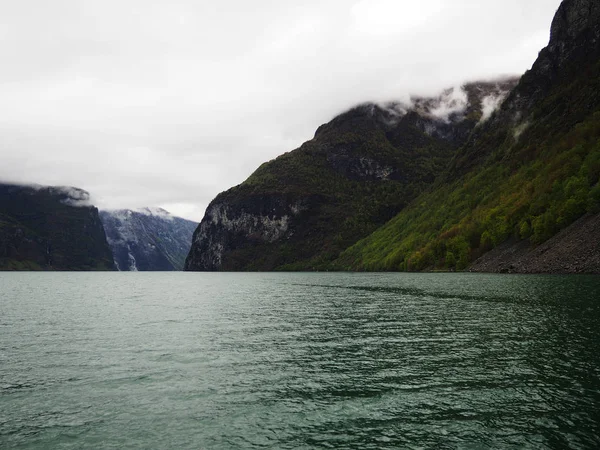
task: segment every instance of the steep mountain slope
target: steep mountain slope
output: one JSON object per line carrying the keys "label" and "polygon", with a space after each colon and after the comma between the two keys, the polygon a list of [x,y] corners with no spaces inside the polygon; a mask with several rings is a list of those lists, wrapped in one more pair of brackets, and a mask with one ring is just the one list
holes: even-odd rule
{"label": "steep mountain slope", "polygon": [[101,211],[100,216],[106,231],[108,242],[113,252],[115,264],[118,270],[125,271],[165,271],[182,270],[185,259],[189,251],[193,233],[198,224],[194,222],[173,216],[163,209],[159,208],[144,208],[137,210],[123,210]]}
{"label": "steep mountain slope", "polygon": [[410,104],[390,103],[385,105],[365,104],[344,113],[318,129],[314,138],[299,148],[261,166],[244,183],[218,195],[210,204],[202,221],[194,234],[193,243],[185,265],[186,270],[231,270],[326,269],[341,251],[372,232],[391,218],[433,182],[448,164],[456,149],[465,143],[473,129],[488,119],[491,109],[500,102],[516,84],[516,78],[492,82],[471,83],[462,87],[449,89],[436,98],[413,98]]}
{"label": "steep mountain slope", "polygon": [[0,270],[114,270],[112,256],[97,209],[89,204],[89,194],[81,189],[66,187],[23,186],[6,184],[0,184]]}
{"label": "steep mountain slope", "polygon": [[[519,259],[585,214],[596,214],[600,209],[600,14],[600,3],[596,0],[564,0],[552,23],[550,43],[540,54],[532,69],[525,74],[499,110],[482,126],[475,131],[467,143],[454,156],[448,170],[436,183],[434,188],[420,197],[387,224],[343,253],[334,266],[339,269],[382,270],[464,269],[481,255],[511,239],[526,250],[510,262],[514,271],[545,271],[539,266],[519,263]],[[556,272],[575,271],[577,255],[566,251],[561,267],[553,266]],[[500,256],[494,261],[489,256],[481,267],[492,271],[499,270],[506,261]],[[589,235],[592,248],[600,239],[600,235]],[[597,271],[592,264],[587,271]]]}

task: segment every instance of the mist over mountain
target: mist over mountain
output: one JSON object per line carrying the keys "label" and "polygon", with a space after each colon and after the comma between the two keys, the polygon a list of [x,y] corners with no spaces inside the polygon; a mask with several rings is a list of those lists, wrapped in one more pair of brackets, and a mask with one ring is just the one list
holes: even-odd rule
{"label": "mist over mountain", "polygon": [[[541,51],[533,66],[518,82],[514,79],[468,84],[446,90],[440,96],[380,104],[364,104],[338,116],[318,129],[314,138],[297,149],[260,166],[245,182],[215,197],[195,233],[185,268],[191,270],[463,270],[489,250],[516,242],[530,252],[564,229],[567,234],[571,223],[600,209],[599,166],[599,88],[600,4],[591,0],[564,0],[552,23],[550,44]],[[560,272],[594,272],[600,270],[594,263],[597,247],[587,259],[574,265],[575,251],[561,251],[562,258],[545,270]],[[488,263],[486,270],[519,271],[523,251],[506,267],[505,262]],[[528,271],[543,271],[534,265]],[[572,230],[595,229],[575,226]],[[597,244],[600,236],[590,236]]]}

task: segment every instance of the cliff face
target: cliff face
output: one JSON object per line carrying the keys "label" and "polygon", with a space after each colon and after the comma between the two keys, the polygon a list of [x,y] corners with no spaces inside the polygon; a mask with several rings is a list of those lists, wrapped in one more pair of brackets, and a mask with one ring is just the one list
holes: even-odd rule
{"label": "cliff face", "polygon": [[143,208],[138,210],[121,210],[101,211],[100,216],[105,228],[108,241],[113,253],[116,268],[121,271],[174,271],[183,269],[185,259],[190,249],[192,235],[198,223],[173,216],[161,208]]}
{"label": "cliff face", "polygon": [[472,130],[486,121],[494,107],[499,105],[516,83],[516,78],[492,82],[472,83],[446,90],[436,98],[413,98],[410,103],[365,104],[344,113],[318,129],[314,138],[297,149],[263,165],[245,182],[217,196],[208,207],[205,216],[194,234],[192,246],[185,265],[186,270],[232,270],[323,269],[345,249],[386,222],[434,181],[436,177],[447,165],[455,150],[466,142]]}
{"label": "cliff face", "polygon": [[304,209],[301,204],[302,200],[296,200],[293,196],[287,197],[283,195],[273,195],[269,196],[254,196],[241,199],[235,203],[231,202],[214,202],[208,207],[204,218],[194,234],[192,250],[188,256],[185,264],[186,270],[217,270],[228,267],[232,269],[239,268],[234,261],[223,261],[236,249],[251,248],[272,244],[281,239],[289,240],[294,234],[295,230],[293,224]]}
{"label": "cliff face", "polygon": [[106,240],[105,233],[96,208],[89,204],[89,194],[83,190],[67,187],[36,187],[0,184],[0,270],[113,270],[112,254]]}

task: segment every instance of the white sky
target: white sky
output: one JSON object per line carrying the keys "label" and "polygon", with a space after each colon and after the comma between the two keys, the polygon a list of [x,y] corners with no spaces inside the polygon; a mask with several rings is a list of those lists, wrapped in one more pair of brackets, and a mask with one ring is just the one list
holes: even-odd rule
{"label": "white sky", "polygon": [[72,185],[88,190],[99,207],[123,207],[160,206],[178,215],[199,221],[212,197],[241,182],[261,164],[311,139],[317,127],[357,103],[406,98],[408,94],[432,94],[463,81],[525,72],[548,41],[550,22],[561,0],[237,0],[22,0],[0,2],[0,180],[55,185]]}

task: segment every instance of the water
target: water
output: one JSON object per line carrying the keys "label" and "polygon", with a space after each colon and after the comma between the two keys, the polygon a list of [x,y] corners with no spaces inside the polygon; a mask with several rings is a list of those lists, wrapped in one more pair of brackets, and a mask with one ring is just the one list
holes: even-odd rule
{"label": "water", "polygon": [[195,448],[218,449],[241,448],[600,448],[600,277],[523,276],[458,274],[302,274],[73,273],[1,273],[0,278],[0,448]]}

